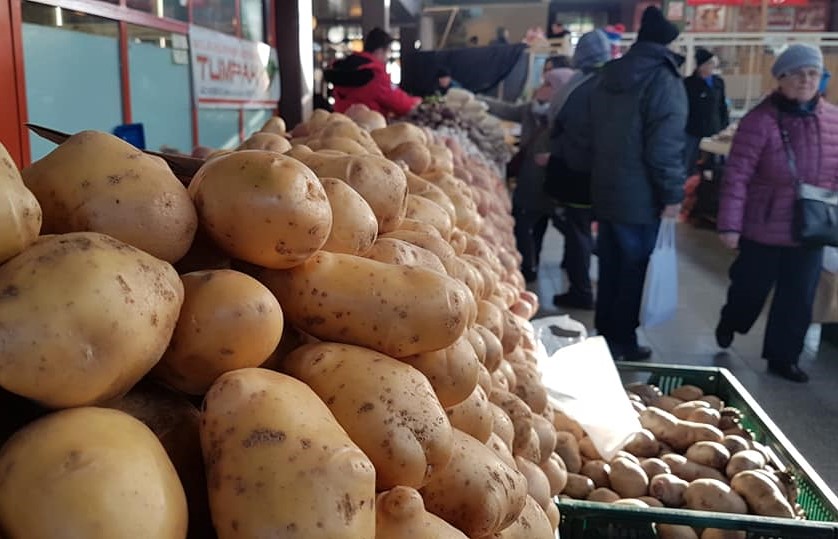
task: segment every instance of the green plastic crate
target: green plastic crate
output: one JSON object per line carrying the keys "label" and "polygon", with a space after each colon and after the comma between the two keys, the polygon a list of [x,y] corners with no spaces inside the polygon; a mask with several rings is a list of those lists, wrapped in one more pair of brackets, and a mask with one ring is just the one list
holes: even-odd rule
{"label": "green plastic crate", "polygon": [[717,395],[725,401],[726,405],[738,408],[743,414],[742,424],[754,434],[754,439],[765,445],[773,452],[774,460],[797,478],[799,490],[798,502],[806,512],[809,520],[801,521],[746,515],[740,515],[657,508],[642,509],[575,500],[559,500],[558,505],[562,515],[560,530],[562,539],[595,539],[604,538],[637,539],[655,538],[656,534],[652,523],[680,524],[698,528],[719,528],[746,531],[749,539],[766,538],[802,539],[807,538],[838,539],[838,498],[810,466],[737,379],[725,368],[637,364],[617,362],[617,366],[624,383],[641,382],[657,385],[665,395],[681,385],[690,384],[700,387],[705,393]]}

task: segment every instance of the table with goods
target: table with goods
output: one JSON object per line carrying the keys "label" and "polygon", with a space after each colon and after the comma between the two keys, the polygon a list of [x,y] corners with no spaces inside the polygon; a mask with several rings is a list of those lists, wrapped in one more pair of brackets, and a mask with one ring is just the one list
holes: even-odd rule
{"label": "table with goods", "polygon": [[[341,114],[318,112],[288,133],[282,120],[275,117],[234,151],[219,150],[202,161],[147,154],[108,134],[88,130],[65,138],[53,152],[20,172],[4,149],[0,157],[0,407],[0,536],[4,539],[103,538],[547,539],[580,531],[612,534],[596,515],[605,510],[613,522],[629,522],[639,513],[653,537],[746,537],[745,532],[719,531],[740,522],[739,531],[759,522],[834,536],[836,528],[812,521],[835,519],[834,498],[807,467],[784,467],[753,419],[751,403],[679,372],[679,384],[665,383],[659,374],[626,387],[644,429],[607,463],[579,422],[561,411],[550,395],[537,365],[547,359],[532,321],[539,298],[526,290],[512,231],[511,203],[500,173],[503,157],[491,119],[467,126],[391,122],[362,106]],[[666,506],[675,517],[671,524],[654,509]],[[452,109],[465,110],[480,115],[467,99]],[[691,522],[681,509],[702,510]]]}

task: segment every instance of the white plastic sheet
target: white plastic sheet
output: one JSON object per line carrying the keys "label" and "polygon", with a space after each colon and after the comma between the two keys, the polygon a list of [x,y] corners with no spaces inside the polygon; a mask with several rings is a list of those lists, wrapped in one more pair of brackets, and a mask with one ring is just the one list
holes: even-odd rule
{"label": "white plastic sheet", "polygon": [[641,310],[641,322],[644,327],[651,327],[667,321],[674,317],[677,310],[678,298],[678,278],[677,257],[675,243],[675,233],[676,221],[672,219],[663,219],[659,228],[656,245],[650,260],[644,291],[644,297]]}
{"label": "white plastic sheet", "polygon": [[559,349],[582,341],[587,338],[587,331],[584,324],[573,319],[568,315],[562,315],[558,316],[552,316],[535,319],[531,322],[536,340],[541,343],[544,347],[548,356],[553,354]]}
{"label": "white plastic sheet", "polygon": [[601,337],[594,337],[560,349],[550,356],[540,360],[539,367],[552,402],[563,412],[580,423],[601,455],[609,461],[629,442],[634,434],[642,430],[638,417],[627,396],[605,340]]}

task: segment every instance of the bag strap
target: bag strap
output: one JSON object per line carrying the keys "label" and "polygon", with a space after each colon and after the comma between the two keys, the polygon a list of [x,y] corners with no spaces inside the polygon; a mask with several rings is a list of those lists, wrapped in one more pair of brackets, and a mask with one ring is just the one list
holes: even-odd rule
{"label": "bag strap", "polygon": [[788,130],[783,126],[782,119],[782,113],[779,111],[777,122],[787,159],[788,166],[792,175],[794,178],[795,184],[799,186],[802,182],[798,172],[796,157],[790,140],[790,136]]}

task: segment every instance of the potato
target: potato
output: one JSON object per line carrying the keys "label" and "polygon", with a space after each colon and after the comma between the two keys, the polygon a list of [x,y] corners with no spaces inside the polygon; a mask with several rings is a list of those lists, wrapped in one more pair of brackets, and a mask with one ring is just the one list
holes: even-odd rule
{"label": "potato", "polygon": [[434,228],[434,233],[421,232],[414,230],[407,230],[399,229],[380,236],[383,238],[392,238],[399,239],[428,250],[437,255],[445,267],[447,272],[453,277],[458,276],[448,271],[452,260],[455,256],[453,249],[439,234]]}
{"label": "potato", "polygon": [[637,508],[648,508],[649,506],[647,503],[641,500],[633,498],[624,498],[613,502],[614,505],[618,505]]}
{"label": "potato", "polygon": [[766,459],[759,451],[753,450],[746,450],[735,453],[729,460],[726,466],[725,471],[727,477],[731,478],[743,471],[763,469],[766,465]]}
{"label": "potato", "polygon": [[586,499],[589,501],[604,503],[613,503],[620,500],[620,496],[615,492],[608,488],[604,487],[600,487],[595,489],[589,493]]}
{"label": "potato", "polygon": [[651,478],[649,485],[649,494],[662,502],[665,506],[677,508],[683,506],[684,502],[684,495],[689,483],[670,473],[666,473],[656,475]]}
{"label": "potato", "polygon": [[428,250],[399,239],[391,238],[378,238],[364,255],[364,257],[381,262],[395,265],[420,267],[435,271],[447,276],[445,267],[436,255]]}
{"label": "potato", "polygon": [[660,457],[670,468],[673,474],[682,479],[688,482],[703,478],[712,479],[722,482],[726,482],[727,478],[718,470],[714,468],[689,461],[687,458],[676,454],[668,454]]}
{"label": "potato", "polygon": [[325,244],[330,235],[333,217],[331,208],[323,186],[310,170],[296,160],[268,151],[249,150],[237,152],[206,162],[196,174],[190,189],[203,226],[215,242],[234,257],[268,268],[279,269],[294,267],[304,262]]}
{"label": "potato", "polygon": [[186,190],[165,163],[144,153],[128,143],[110,134],[92,131],[83,131],[72,136],[46,156],[22,171],[23,181],[37,199],[43,211],[42,234],[56,234],[81,231],[90,231],[106,234],[168,262],[177,261],[188,251],[197,228],[197,217],[195,208]]}
{"label": "potato", "polygon": [[4,193],[0,204],[0,263],[4,262],[21,252],[35,241],[40,231],[42,222],[42,213],[41,208],[35,196],[24,184],[20,174],[14,162],[5,147],[0,143],[0,192]]}
{"label": "potato", "polygon": [[692,527],[684,525],[675,525],[658,523],[656,525],[657,535],[658,539],[698,539],[698,534],[694,531]]}
{"label": "potato", "polygon": [[673,412],[676,407],[684,403],[683,399],[679,399],[672,396],[661,396],[651,402],[649,406],[653,406],[667,412]]}
{"label": "potato", "polygon": [[728,485],[720,481],[712,479],[697,479],[691,482],[684,493],[685,506],[690,509],[728,513],[747,514],[748,508],[744,499]]}
{"label": "potato", "polygon": [[641,383],[631,383],[625,386],[626,390],[639,396],[645,405],[650,405],[658,398],[662,395],[660,389],[652,385]]}
{"label": "potato", "polygon": [[275,152],[281,154],[291,150],[291,143],[285,138],[279,134],[271,132],[255,132],[237,148],[237,151],[246,150],[258,150]]}
{"label": "potato", "polygon": [[644,428],[652,432],[657,439],[671,446],[677,450],[685,450],[696,442],[703,441],[721,442],[725,435],[716,428],[710,425],[679,420],[671,414],[655,408],[649,408],[640,414],[640,421]]}
{"label": "potato", "polygon": [[317,138],[324,140],[333,139],[347,139],[363,147],[367,152],[379,156],[383,155],[380,150],[368,132],[355,123],[348,117],[344,115],[335,115],[338,113],[331,113],[329,120],[317,134]]}
{"label": "potato", "polygon": [[[528,406],[519,398],[515,395],[504,391],[495,390],[489,395],[490,401],[499,406],[508,416],[514,425],[513,454],[519,454],[524,448],[533,449],[529,446],[534,442],[536,451],[540,449],[540,445],[532,427],[533,424],[532,413]],[[535,434],[535,440],[531,439]]]}
{"label": "potato", "polygon": [[[286,271],[264,271],[259,278],[277,296],[289,321],[298,328],[320,339],[359,345],[399,358],[446,348],[462,336],[466,328],[469,294],[465,286],[447,276],[422,268],[395,266],[351,255],[328,253],[320,251],[302,265]],[[465,346],[471,348],[466,339]]]}
{"label": "potato", "polygon": [[185,297],[178,321],[168,348],[153,373],[170,386],[187,394],[202,395],[222,373],[241,368],[260,366],[278,346],[283,330],[283,318],[280,305],[268,289],[250,276],[231,270],[211,270],[191,273],[181,276]]}
{"label": "potato", "polygon": [[484,369],[489,373],[489,369],[485,367],[487,350],[487,345],[485,340],[476,326],[472,326],[467,330],[466,335],[474,350],[479,362],[483,365]]}
{"label": "potato", "polygon": [[512,454],[510,449],[502,439],[493,431],[485,445],[492,450],[495,455],[504,463],[514,469],[517,469],[515,458]]}
{"label": "potato", "polygon": [[730,459],[730,453],[721,443],[704,441],[693,444],[687,451],[685,455],[690,461],[721,470],[723,470]]}
{"label": "potato", "polygon": [[508,527],[493,535],[489,536],[492,539],[555,539],[555,534],[554,529],[547,515],[541,506],[532,497],[528,496],[523,510],[517,519]]}
{"label": "potato", "polygon": [[207,470],[209,495],[214,525],[220,539],[236,537],[282,536],[292,529],[298,538],[373,538],[375,534],[375,471],[369,459],[350,439],[315,392],[302,382],[285,375],[262,369],[251,368],[225,373],[215,383],[205,397],[201,431],[202,446]]}
{"label": "potato", "polygon": [[601,488],[603,487],[610,488],[610,480],[611,466],[607,462],[600,460],[590,460],[582,466],[580,473],[592,479],[596,487]]}
{"label": "potato", "polygon": [[705,395],[698,399],[708,403],[712,409],[720,410],[724,407],[724,403],[719,397],[712,395]]}
{"label": "potato", "polygon": [[733,435],[728,435],[723,439],[722,443],[728,450],[732,455],[750,449],[750,443],[746,439],[739,436]]}
{"label": "potato", "polygon": [[503,359],[502,345],[499,339],[487,328],[478,324],[472,328],[482,337],[486,347],[486,351],[484,364],[491,374],[498,369]]}
{"label": "potato", "polygon": [[546,475],[537,464],[521,457],[515,457],[516,466],[520,473],[526,478],[527,482],[528,494],[539,503],[542,509],[553,503],[551,498],[549,481]]}
{"label": "potato", "polygon": [[703,530],[701,535],[701,539],[747,539],[747,532],[744,531],[708,528]]}
{"label": "potato", "polygon": [[200,436],[200,413],[196,407],[180,394],[155,383],[141,383],[122,398],[108,405],[110,407],[122,411],[141,421],[157,436],[173,465],[185,491],[189,512],[188,538],[203,539],[214,535],[209,508],[206,479],[203,463]]}
{"label": "potato", "polygon": [[710,406],[707,402],[701,401],[689,401],[678,405],[671,411],[672,415],[682,420],[688,420],[690,415],[697,409],[710,408]]}
{"label": "potato", "polygon": [[[482,388],[487,395],[492,392],[493,388],[493,384],[491,375],[482,363],[480,363],[478,357],[478,386]],[[552,424],[550,424],[551,428],[552,430]],[[541,433],[538,434],[541,436]]]}
{"label": "potato", "polygon": [[568,471],[572,473],[579,473],[582,467],[582,461],[578,443],[576,439],[571,433],[558,431],[556,435],[556,442],[555,451],[562,459],[566,466]]}
{"label": "potato", "polygon": [[766,475],[756,471],[748,470],[736,474],[731,481],[731,487],[737,494],[743,498],[753,513],[758,515],[782,518],[795,518],[795,511],[786,499],[779,487],[770,480]]}
{"label": "potato", "polygon": [[594,491],[595,486],[592,480],[585,476],[578,474],[569,472],[567,475],[567,483],[562,493],[567,495],[575,499],[585,500]]}
{"label": "potato", "polygon": [[425,145],[420,142],[411,141],[407,141],[395,147],[387,153],[387,157],[394,161],[402,161],[409,167],[410,171],[416,174],[421,174],[427,171],[431,164],[431,154]]}
{"label": "potato", "polygon": [[54,408],[95,404],[123,395],[149,371],[161,357],[172,335],[183,299],[183,287],[174,269],[168,264],[108,236],[90,231],[45,237],[0,267],[0,325],[3,345],[0,349],[0,387]]}
{"label": "potato", "polygon": [[259,131],[266,133],[273,133],[279,135],[284,135],[286,132],[286,125],[284,120],[281,117],[275,116],[268,119]]}
{"label": "potato", "polygon": [[610,464],[611,468],[609,476],[610,488],[625,498],[634,498],[647,495],[649,486],[649,480],[642,468],[637,464],[625,458],[616,458]]}
{"label": "potato", "polygon": [[389,154],[402,144],[409,142],[416,142],[424,145],[427,144],[427,139],[421,129],[414,124],[398,122],[381,129],[376,129],[370,132],[371,137],[385,154]]}
{"label": "potato", "polygon": [[404,362],[419,370],[427,377],[443,407],[449,408],[457,405],[464,401],[474,392],[477,385],[479,373],[479,364],[477,357],[466,336],[464,334],[451,345],[443,349],[401,358]]}
{"label": "potato", "polygon": [[406,218],[415,219],[433,226],[440,234],[443,239],[447,240],[451,237],[453,226],[450,216],[439,204],[428,199],[417,195],[409,194],[407,203]]}
{"label": "potato", "polygon": [[493,418],[493,432],[506,444],[507,448],[511,451],[513,447],[514,437],[514,426],[511,419],[504,410],[492,402],[490,402],[489,407],[492,412]]}
{"label": "potato", "polygon": [[554,406],[554,418],[553,423],[557,431],[569,432],[575,437],[577,441],[581,441],[585,436],[584,430],[579,423],[568,416]]}
{"label": "potato", "polygon": [[[451,426],[429,383],[421,373],[404,363],[368,349],[353,346],[327,343],[318,343],[297,348],[282,364],[283,370],[309,385],[326,404],[353,441],[363,450],[375,466],[377,490],[385,490],[399,485],[419,488],[428,482],[429,478],[447,465],[451,455],[453,440]],[[488,413],[484,395],[483,409]]]}
{"label": "potato", "polygon": [[645,458],[656,456],[660,450],[660,446],[654,436],[650,431],[643,429],[634,435],[634,436],[625,447],[624,450],[633,455]]}
{"label": "potato", "polygon": [[489,402],[485,391],[478,385],[466,400],[445,410],[452,426],[470,435],[482,443],[486,443],[493,432],[493,414],[489,407]]}
{"label": "potato", "polygon": [[318,137],[307,140],[307,145],[316,151],[331,150],[341,152],[348,155],[367,155],[370,153],[364,146],[353,140],[344,136],[328,136],[326,137]]}
{"label": "potato", "polygon": [[642,496],[636,499],[644,503],[649,507],[660,508],[664,507],[664,504],[656,498],[649,496]]}
{"label": "potato", "polygon": [[426,508],[470,537],[483,537],[504,529],[512,524],[522,511],[526,502],[527,490],[526,479],[519,472],[503,463],[491,450],[470,436],[454,429],[454,452],[449,465],[441,473],[433,475],[430,482],[420,491],[425,501]]}
{"label": "potato", "polygon": [[166,539],[183,539],[187,531],[187,506],[184,492],[173,466],[158,438],[141,422],[118,410],[84,407],[60,411],[37,420],[14,435],[0,450],[0,527],[9,538],[48,539],[59,537],[99,537],[113,539],[147,537]]}
{"label": "potato", "polygon": [[694,401],[700,399],[704,396],[704,392],[699,387],[692,385],[683,385],[673,389],[670,393],[671,396],[685,401]]}
{"label": "potato", "polygon": [[[464,232],[458,228],[454,227],[452,231],[451,237],[449,241],[454,249],[456,254],[459,256],[464,254],[467,243],[467,238]],[[532,312],[532,309],[529,310]]]}
{"label": "potato", "polygon": [[[452,224],[456,225],[456,208],[444,191],[435,185],[421,177],[408,171],[405,173],[408,187],[409,193],[428,199],[439,205],[451,218]],[[465,252],[466,242],[466,237],[462,236],[462,247],[462,251]],[[460,237],[455,233],[460,229],[455,229],[452,233],[452,237]],[[464,234],[461,230],[459,234]]]}
{"label": "potato", "polygon": [[579,441],[579,446],[582,457],[591,460],[603,460],[603,457],[599,453],[592,441],[588,436]]}
{"label": "potato", "polygon": [[540,441],[534,428],[530,428],[528,432],[522,437],[516,437],[513,443],[513,455],[517,457],[522,457],[534,463],[539,464],[544,460],[541,455],[540,450]]}
{"label": "potato", "polygon": [[374,155],[334,156],[321,156],[314,160],[307,159],[303,161],[320,177],[333,177],[344,181],[364,198],[376,215],[379,233],[384,234],[397,229],[405,215],[407,204],[407,184],[404,172],[394,163],[383,157]]}
{"label": "potato", "polygon": [[541,468],[547,477],[550,485],[551,496],[557,496],[563,491],[567,482],[567,471],[564,463],[558,455],[553,452],[548,459],[541,464]]}
{"label": "potato", "polygon": [[368,107],[362,104],[352,104],[344,113],[361,127],[368,131],[386,127],[387,123],[385,117],[379,112],[370,110]]}
{"label": "potato", "polygon": [[542,462],[547,460],[554,450],[556,445],[556,432],[551,422],[542,416],[537,414],[533,413],[533,427],[537,434],[540,444],[540,453],[542,458]]}
{"label": "potato", "polygon": [[670,467],[662,460],[658,458],[649,458],[643,460],[640,464],[647,476],[651,478],[657,475],[671,473]]}
{"label": "potato", "polygon": [[441,539],[468,539],[465,535],[438,517],[426,511],[422,497],[417,491],[409,487],[397,486],[391,490],[378,494],[376,501],[376,539],[411,539],[419,537],[431,537]]}
{"label": "potato", "polygon": [[640,459],[633,455],[623,450],[617,452],[612,460],[619,458],[623,458],[627,459],[635,464],[640,465]]}
{"label": "potato", "polygon": [[712,408],[698,408],[693,410],[686,419],[689,421],[707,424],[716,427],[719,425],[721,417],[719,411]]}
{"label": "potato", "polygon": [[555,532],[555,536],[558,536],[558,528],[560,524],[561,520],[561,514],[558,508],[554,502],[543,509],[551,525],[551,529]]}
{"label": "potato", "polygon": [[378,229],[378,223],[374,213],[367,202],[353,189],[343,181],[332,178],[321,178],[321,183],[329,202],[333,217],[331,231],[322,249],[331,252],[362,256],[371,248],[377,237]]}

